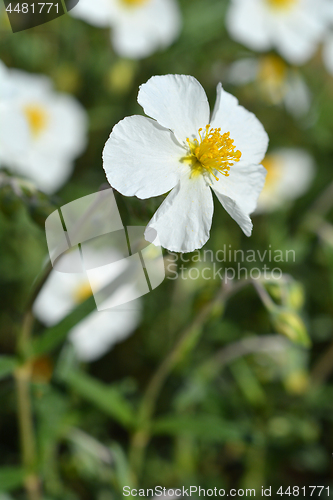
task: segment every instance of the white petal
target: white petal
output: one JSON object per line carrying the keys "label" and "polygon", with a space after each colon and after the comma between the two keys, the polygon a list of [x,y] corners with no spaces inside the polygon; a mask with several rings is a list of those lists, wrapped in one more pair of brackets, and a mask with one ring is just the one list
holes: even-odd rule
{"label": "white petal", "polygon": [[120,121],[113,129],[103,151],[103,163],[107,178],[111,186],[126,196],[136,196],[140,198],[148,198],[166,193],[176,185],[184,168],[180,160],[187,152],[178,144],[171,132],[149,118],[140,116],[132,116]]}
{"label": "white petal", "polygon": [[45,152],[49,150],[49,155],[62,156],[71,160],[80,155],[85,149],[87,142],[87,132],[88,126],[87,113],[81,104],[75,99],[69,95],[63,94],[54,94],[49,97],[47,103],[47,110],[50,116],[50,120],[47,129],[39,142],[38,147]]}
{"label": "white petal", "polygon": [[266,11],[261,4],[261,0],[232,0],[227,14],[226,25],[231,37],[254,50],[259,51],[268,50],[271,46],[270,28],[267,19]]}
{"label": "white petal", "polygon": [[212,117],[211,123],[212,127],[216,128],[221,127],[221,133],[230,132],[230,136],[234,141],[237,150],[241,151],[242,155],[238,167],[242,164],[258,164],[264,159],[268,144],[268,136],[262,125],[253,113],[247,111],[244,107],[240,106],[236,98],[223,90],[222,85],[218,83],[217,90],[217,97],[215,106]]}
{"label": "white petal", "polygon": [[80,0],[76,6],[70,11],[70,15],[77,18],[82,19],[94,26],[101,27],[105,27],[110,26],[112,13],[110,0]]}
{"label": "white petal", "polygon": [[227,177],[221,175],[219,181],[213,181],[212,188],[222,205],[232,218],[236,221],[247,236],[250,236],[252,231],[252,223],[249,216],[255,209],[259,195],[263,188],[267,171],[260,165],[246,165],[236,164],[230,168],[230,175]]}
{"label": "white petal", "polygon": [[333,32],[327,36],[327,37],[324,44],[323,53],[323,58],[325,66],[328,72],[333,75]]}
{"label": "white petal", "polygon": [[193,77],[185,75],[165,75],[163,76],[154,76],[146,83],[141,85],[138,96],[138,101],[147,115],[157,120],[159,124],[173,131],[182,145],[187,139],[197,137],[198,129],[203,128],[209,123],[209,105],[205,91],[197,80]]}
{"label": "white petal", "polygon": [[247,58],[245,59],[241,59],[237,61],[230,65],[228,72],[227,78],[228,82],[234,85],[244,85],[249,83],[255,81],[258,73],[259,66],[259,62],[257,58]]}
{"label": "white petal", "polygon": [[68,315],[76,307],[75,296],[75,291],[81,286],[89,285],[87,277],[82,273],[76,273],[70,274],[64,273],[60,273],[56,271],[52,271],[48,279],[44,285],[35,302],[33,308],[35,316],[41,321],[48,326],[55,325]]}
{"label": "white petal", "polygon": [[80,360],[89,362],[97,359],[107,352],[117,343],[123,340],[133,332],[138,324],[140,317],[140,310],[132,308],[128,310],[120,310],[100,312],[96,311],[92,313],[82,321],[77,324],[69,333],[69,337],[74,346],[77,355]]}
{"label": "white petal", "polygon": [[30,73],[20,70],[12,68],[8,70],[10,80],[10,84],[13,90],[13,95],[17,96],[18,98],[23,100],[26,98],[30,99],[35,99],[39,100],[41,96],[47,95],[53,91],[53,85],[51,79],[44,75],[34,74]]}
{"label": "white petal", "polygon": [[24,116],[18,107],[7,102],[0,102],[0,158],[1,164],[8,167],[12,167],[13,158],[17,156],[25,155],[29,145],[30,133]]}
{"label": "white petal", "polygon": [[311,16],[311,11],[305,10],[300,4],[299,8],[294,11],[292,15],[281,18],[276,17],[275,28],[272,32],[272,39],[276,47],[286,60],[293,64],[299,65],[303,64],[312,57],[323,34],[325,29],[325,25],[321,18],[317,16],[315,12]]}
{"label": "white petal", "polygon": [[221,203],[224,208],[228,213],[238,224],[246,236],[251,236],[252,232],[253,226],[252,222],[250,218],[242,209],[235,200],[216,192],[217,197]]}
{"label": "white petal", "polygon": [[114,27],[112,35],[113,45],[116,52],[123,57],[136,58],[141,58],[146,57],[158,49],[166,47],[172,43],[179,34],[181,25],[181,19],[178,4],[173,0],[151,0],[137,8],[126,9],[113,23]]}
{"label": "white petal", "polygon": [[291,74],[288,78],[286,82],[286,92],[284,98],[285,105],[288,111],[297,118],[301,117],[309,112],[312,100],[310,91],[308,87],[302,77],[298,74]]}
{"label": "white petal", "polygon": [[56,157],[49,154],[45,154],[34,151],[31,151],[27,154],[23,155],[14,163],[10,166],[14,171],[27,178],[33,181],[39,189],[48,194],[52,194],[59,190],[66,182],[70,177],[75,166],[65,158]]}
{"label": "white petal", "polygon": [[[158,239],[161,246],[171,251],[182,252],[190,252],[202,247],[208,241],[212,221],[213,211],[213,201],[211,191],[205,180],[204,176],[200,175],[195,178],[190,178],[188,174],[182,177],[179,183],[167,197],[162,204],[149,223],[148,228],[154,228],[157,232]],[[149,238],[148,233],[146,233],[146,238]]]}

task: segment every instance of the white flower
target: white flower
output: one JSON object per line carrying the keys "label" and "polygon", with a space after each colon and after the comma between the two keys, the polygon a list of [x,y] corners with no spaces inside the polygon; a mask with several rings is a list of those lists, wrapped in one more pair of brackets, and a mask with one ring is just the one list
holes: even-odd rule
{"label": "white flower", "polygon": [[230,66],[228,77],[229,82],[236,85],[244,85],[250,83],[255,82],[260,96],[265,100],[275,105],[284,104],[288,112],[297,118],[304,115],[309,111],[311,103],[311,95],[309,89],[301,75],[296,69],[288,67],[280,57],[273,55],[267,55],[256,58],[249,58],[238,60]]}
{"label": "white flower", "polygon": [[[84,361],[92,361],[100,357],[107,352],[117,343],[129,336],[138,325],[140,318],[141,301],[137,299],[128,304],[109,310],[92,312],[70,330],[68,336],[73,345],[78,358]],[[92,287],[86,273],[76,273],[68,274],[53,270],[34,303],[34,313],[38,319],[48,326],[52,326],[58,323],[77,307],[81,303],[92,295]],[[112,297],[116,302],[118,297],[126,302],[125,293],[129,300],[136,292],[129,287],[119,287]],[[115,280],[124,269],[123,260],[115,271],[109,272],[109,284]],[[100,285],[104,287],[105,283],[96,283],[98,273],[94,273],[94,283],[92,284],[95,289]],[[65,259],[70,264],[70,253],[62,257],[62,263],[66,267]]]}
{"label": "white flower", "polygon": [[315,170],[313,157],[303,149],[293,148],[278,149],[266,156],[263,163],[267,171],[266,183],[258,199],[257,213],[272,211],[284,206],[289,202],[299,197],[307,191],[313,179]]}
{"label": "white flower", "polygon": [[103,152],[104,166],[109,183],[125,196],[136,196],[142,199],[160,195],[172,190],[147,226],[156,229],[160,245],[172,251],[190,252],[203,246],[208,239],[213,215],[213,200],[211,187],[225,209],[240,226],[247,236],[251,236],[252,224],[249,215],[255,210],[257,198],[263,186],[266,171],[260,164],[267,150],[268,137],[261,124],[254,115],[239,105],[237,99],[223,90],[220,83],[217,88],[217,98],[214,110],[211,116],[205,91],[194,77],[182,75],[154,76],[145,84],[140,87],[138,102],[150,118],[139,116],[127,117],[114,127]]}
{"label": "white flower", "polygon": [[255,51],[265,51],[275,47],[282,56],[292,64],[303,64],[312,57],[324,35],[328,23],[327,14],[328,0],[232,0],[227,16],[227,27],[232,37]]}
{"label": "white flower", "polygon": [[28,140],[23,152],[19,134],[14,133],[10,139],[17,144],[16,151],[3,151],[1,158],[3,164],[20,174],[32,179],[40,189],[51,194],[66,182],[73,170],[73,160],[84,151],[86,143],[87,121],[86,114],[82,106],[71,96],[54,92],[50,79],[44,76],[31,74],[18,70],[12,69],[8,71],[8,79],[7,83],[10,89],[10,98],[5,100],[6,106],[14,111],[19,110],[28,130]]}
{"label": "white flower", "polygon": [[16,105],[12,98],[12,93],[10,83],[9,73],[4,64],[0,60],[0,167],[6,158],[10,158],[17,154],[17,152],[23,154],[28,146],[29,136],[29,132],[27,124],[21,111],[20,107]]}
{"label": "white flower", "polygon": [[112,27],[112,42],[114,49],[119,55],[130,58],[139,59],[150,55],[157,50],[169,46],[179,34],[181,26],[181,18],[177,0],[81,0],[71,12],[73,16],[83,19],[94,26],[103,27]]}
{"label": "white flower", "polygon": [[323,52],[323,58],[324,64],[328,72],[333,76],[333,2],[331,2],[327,10],[327,15],[329,22],[329,28],[325,38],[324,37]]}

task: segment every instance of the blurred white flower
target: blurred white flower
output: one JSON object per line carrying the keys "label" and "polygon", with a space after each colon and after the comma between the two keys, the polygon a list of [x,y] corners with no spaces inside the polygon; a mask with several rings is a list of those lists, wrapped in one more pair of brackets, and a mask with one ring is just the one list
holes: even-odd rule
{"label": "blurred white flower", "polygon": [[[128,337],[138,325],[140,318],[141,300],[137,299],[122,307],[115,308],[111,311],[94,311],[87,316],[70,330],[68,336],[73,345],[78,358],[84,361],[92,361],[99,358],[111,349],[117,343]],[[35,316],[47,326],[53,326],[62,320],[80,304],[92,295],[91,285],[85,273],[64,273],[53,270],[37,298],[33,308]],[[124,269],[124,260],[119,265],[118,274],[109,275],[109,284],[118,277]],[[63,265],[66,258],[70,264],[70,253],[62,257]],[[120,287],[114,294],[124,294],[124,290]],[[127,286],[127,296],[132,296],[133,292]],[[98,283],[94,282],[94,287],[98,287]],[[94,275],[95,282],[97,274]]]}
{"label": "blurred white flower", "polygon": [[230,67],[228,77],[229,82],[235,85],[243,85],[254,82],[256,83],[260,97],[272,104],[277,105],[284,104],[288,112],[297,118],[304,115],[309,111],[311,103],[311,94],[309,89],[301,75],[296,69],[288,67],[280,57],[273,55],[266,55],[256,58],[248,58],[239,60],[233,63]]}
{"label": "blurred white flower", "polygon": [[333,1],[329,5],[327,12],[327,15],[329,23],[329,28],[324,39],[323,48],[323,61],[326,68],[329,73],[333,76]]}
{"label": "blurred white flower", "polygon": [[259,197],[256,213],[272,211],[284,206],[289,202],[299,197],[307,191],[313,179],[315,170],[314,160],[310,154],[303,149],[291,148],[282,148],[268,154],[262,163],[266,169],[267,173],[265,185]]}
{"label": "blurred white flower", "polygon": [[10,158],[19,153],[23,154],[28,146],[29,136],[29,130],[25,119],[19,106],[15,104],[12,98],[12,93],[10,83],[9,73],[4,64],[0,60],[0,166],[2,166],[5,159]]}
{"label": "blurred white flower", "polygon": [[74,17],[80,18],[97,27],[112,27],[112,43],[115,51],[122,56],[135,59],[147,57],[159,49],[169,46],[180,33],[181,25],[181,16],[177,0],[81,0],[71,12]]}
{"label": "blurred white flower", "polygon": [[220,83],[217,88],[217,99],[212,116],[204,89],[194,77],[182,75],[154,76],[145,84],[140,87],[138,102],[150,118],[139,116],[127,117],[115,126],[105,146],[103,154],[104,167],[109,183],[125,196],[136,196],[142,199],[160,195],[172,190],[147,226],[155,229],[161,246],[173,251],[190,252],[203,246],[208,241],[214,208],[211,187],[228,214],[236,221],[247,236],[251,236],[252,224],[249,214],[255,210],[257,199],[263,186],[266,172],[260,164],[267,149],[268,137],[263,127],[254,115],[239,105],[237,99],[223,90]]}
{"label": "blurred white flower", "polygon": [[312,57],[324,36],[328,24],[327,11],[330,0],[232,0],[227,16],[227,27],[232,37],[255,51],[265,51],[275,47],[286,60],[293,64],[299,65],[304,63]]}
{"label": "blurred white flower", "polygon": [[[7,70],[6,80],[7,98],[3,98],[5,108],[13,111],[15,115],[19,111],[27,129],[27,140],[23,149],[21,141],[21,134],[17,133],[7,138],[2,138],[2,142],[11,143],[16,143],[16,148],[4,148],[1,153],[2,164],[20,174],[32,179],[41,190],[50,193],[54,192],[66,182],[73,170],[73,160],[82,153],[86,145],[87,123],[87,118],[85,110],[72,96],[58,93],[53,90],[52,83],[48,77],[30,74],[16,69]],[[9,129],[6,134],[9,136]]]}

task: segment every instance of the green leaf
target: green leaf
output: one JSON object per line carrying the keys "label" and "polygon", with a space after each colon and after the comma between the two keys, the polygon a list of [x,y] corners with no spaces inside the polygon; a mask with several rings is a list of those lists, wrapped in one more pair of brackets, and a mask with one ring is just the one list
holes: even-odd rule
{"label": "green leaf", "polygon": [[91,297],[81,304],[71,313],[58,324],[44,331],[44,333],[33,342],[33,350],[35,355],[41,355],[51,351],[60,345],[65,339],[70,329],[74,327],[76,324],[93,311],[96,307],[95,301],[93,297]]}
{"label": "green leaf", "polygon": [[9,491],[17,488],[21,486],[23,482],[24,478],[24,472],[22,468],[16,467],[4,467],[0,469],[0,491]]}
{"label": "green leaf", "polygon": [[114,461],[114,465],[116,477],[119,489],[123,489],[124,486],[128,485],[132,485],[132,479],[130,470],[126,454],[119,444],[117,442],[113,442],[111,446],[109,447]]}
{"label": "green leaf", "polygon": [[86,374],[78,371],[70,371],[63,380],[66,384],[70,386],[74,391],[111,417],[126,428],[131,428],[134,426],[135,416],[132,408],[117,388],[108,386],[105,384],[100,382]]}
{"label": "green leaf", "polygon": [[17,361],[16,358],[8,356],[0,356],[0,379],[4,378],[13,373],[17,365]]}
{"label": "green leaf", "polygon": [[210,415],[196,415],[191,416],[169,416],[156,420],[152,427],[153,434],[164,435],[184,435],[188,434],[194,437],[213,442],[224,442],[228,440],[237,439],[241,438],[244,434],[239,423],[237,425],[224,420],[219,417]]}

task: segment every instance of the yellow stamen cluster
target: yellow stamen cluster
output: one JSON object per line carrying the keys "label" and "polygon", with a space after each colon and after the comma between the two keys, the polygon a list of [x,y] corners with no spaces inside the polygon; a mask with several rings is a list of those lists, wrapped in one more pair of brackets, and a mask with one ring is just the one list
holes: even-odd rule
{"label": "yellow stamen cluster", "polygon": [[288,67],[280,57],[273,55],[271,55],[260,57],[259,66],[259,70],[257,75],[258,85],[260,91],[263,98],[267,99],[270,103],[277,104],[281,103],[285,95],[287,87],[286,82],[288,75]]}
{"label": "yellow stamen cluster", "polygon": [[234,142],[230,137],[230,132],[227,132],[221,135],[221,128],[212,129],[210,125],[206,125],[204,134],[202,134],[203,129],[201,127],[198,132],[201,141],[194,139],[192,143],[189,138],[186,139],[191,153],[187,159],[191,161],[192,173],[204,173],[205,171],[213,175],[218,180],[215,174],[217,172],[225,176],[229,176],[230,167],[241,159],[242,153],[236,149]]}
{"label": "yellow stamen cluster", "polygon": [[32,104],[33,105],[27,105],[23,107],[23,110],[28,122],[31,132],[34,138],[37,138],[46,127],[48,122],[48,115],[45,109],[41,106]]}
{"label": "yellow stamen cluster", "polygon": [[89,298],[92,294],[91,286],[90,285],[88,281],[87,283],[83,283],[76,288],[73,292],[73,298],[76,304],[80,304]]}
{"label": "yellow stamen cluster", "polygon": [[265,56],[260,59],[258,79],[261,81],[277,85],[281,85],[285,80],[287,72],[287,66],[281,58],[277,56],[273,55],[268,55],[270,56]]}
{"label": "yellow stamen cluster", "polygon": [[293,6],[298,0],[267,0],[270,5],[275,8],[280,9],[287,9]]}
{"label": "yellow stamen cluster", "polygon": [[130,7],[135,7],[140,6],[147,2],[149,0],[122,0],[122,2],[126,5]]}

